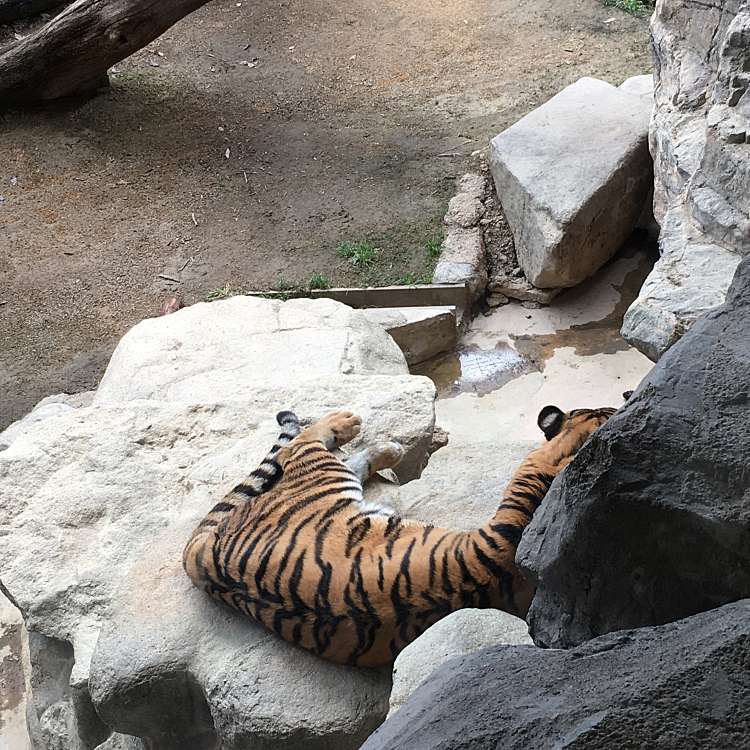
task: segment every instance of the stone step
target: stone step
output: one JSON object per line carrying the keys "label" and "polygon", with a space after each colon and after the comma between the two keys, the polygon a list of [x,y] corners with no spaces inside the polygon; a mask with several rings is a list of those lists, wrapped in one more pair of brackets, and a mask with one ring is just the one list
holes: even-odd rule
{"label": "stone step", "polygon": [[440,353],[451,350],[457,344],[457,310],[455,306],[428,306],[426,307],[404,307],[372,308],[363,310],[368,319],[384,327],[404,353],[407,363],[411,366],[429,359]]}

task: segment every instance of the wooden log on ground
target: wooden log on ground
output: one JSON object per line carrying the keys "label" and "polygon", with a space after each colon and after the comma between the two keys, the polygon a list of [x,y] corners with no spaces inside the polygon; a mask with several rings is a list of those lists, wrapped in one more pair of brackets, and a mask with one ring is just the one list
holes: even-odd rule
{"label": "wooden log on ground", "polygon": [[9,23],[18,20],[32,17],[59,6],[65,4],[65,0],[0,0],[0,24],[5,23]]}
{"label": "wooden log on ground", "polygon": [[183,17],[205,4],[209,0],[76,0],[48,23],[0,55],[0,108],[85,94],[99,88],[110,67],[151,42]]}

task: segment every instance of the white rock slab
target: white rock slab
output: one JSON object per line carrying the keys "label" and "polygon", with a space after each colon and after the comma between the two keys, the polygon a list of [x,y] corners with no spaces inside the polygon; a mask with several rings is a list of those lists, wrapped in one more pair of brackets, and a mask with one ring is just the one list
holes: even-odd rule
{"label": "white rock slab", "polygon": [[[279,433],[273,414],[287,407],[310,419],[344,406],[361,414],[365,422],[361,443],[395,438],[409,444],[414,470],[422,466],[434,424],[434,387],[428,379],[409,375],[402,353],[383,329],[344,305],[328,301],[279,302],[243,298],[197,306],[139,324],[120,342],[92,406],[59,410],[28,424],[0,454],[0,564],[3,581],[24,611],[29,632],[49,651],[64,654],[34,676],[45,698],[35,719],[49,736],[71,733],[55,745],[77,750],[111,731],[145,738],[162,750],[224,746],[304,750],[357,748],[386,714],[390,674],[348,669],[324,662],[283,642],[249,620],[216,605],[191,585],[181,568],[181,549],[198,519],[257,464]],[[116,737],[113,746],[132,740]]]}

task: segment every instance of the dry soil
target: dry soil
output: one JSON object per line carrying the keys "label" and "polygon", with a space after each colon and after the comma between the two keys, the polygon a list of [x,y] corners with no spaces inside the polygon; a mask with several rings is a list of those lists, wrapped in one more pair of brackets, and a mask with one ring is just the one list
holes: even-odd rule
{"label": "dry soil", "polygon": [[[178,290],[188,304],[228,286],[231,290],[307,283],[314,272],[336,283],[393,282],[430,272],[427,243],[441,237],[440,220],[455,177],[472,164],[471,152],[485,147],[490,137],[582,75],[594,75],[615,83],[650,69],[647,22],[591,0],[514,0],[385,0],[243,2],[215,0],[176,26],[155,43],[115,68],[110,91],[86,102],[0,117],[0,430],[46,394],[94,388],[116,340],[138,320],[156,314],[161,300]],[[377,264],[362,273],[335,252],[339,242],[369,239],[378,250]]]}

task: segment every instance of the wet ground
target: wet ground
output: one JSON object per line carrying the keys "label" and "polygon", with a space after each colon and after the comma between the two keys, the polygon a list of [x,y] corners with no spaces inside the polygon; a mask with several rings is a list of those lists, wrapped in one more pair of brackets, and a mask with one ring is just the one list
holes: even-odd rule
{"label": "wet ground", "polygon": [[656,247],[643,236],[635,236],[621,253],[591,280],[562,294],[548,307],[530,310],[515,301],[476,318],[457,351],[437,358],[416,368],[414,372],[428,376],[436,383],[439,396],[437,409],[438,424],[449,431],[452,439],[474,439],[476,430],[487,429],[496,434],[499,423],[505,425],[514,439],[535,439],[539,435],[535,416],[543,406],[552,403],[564,409],[621,405],[623,392],[635,388],[654,363],[623,341],[620,332],[622,318],[656,259]]}

